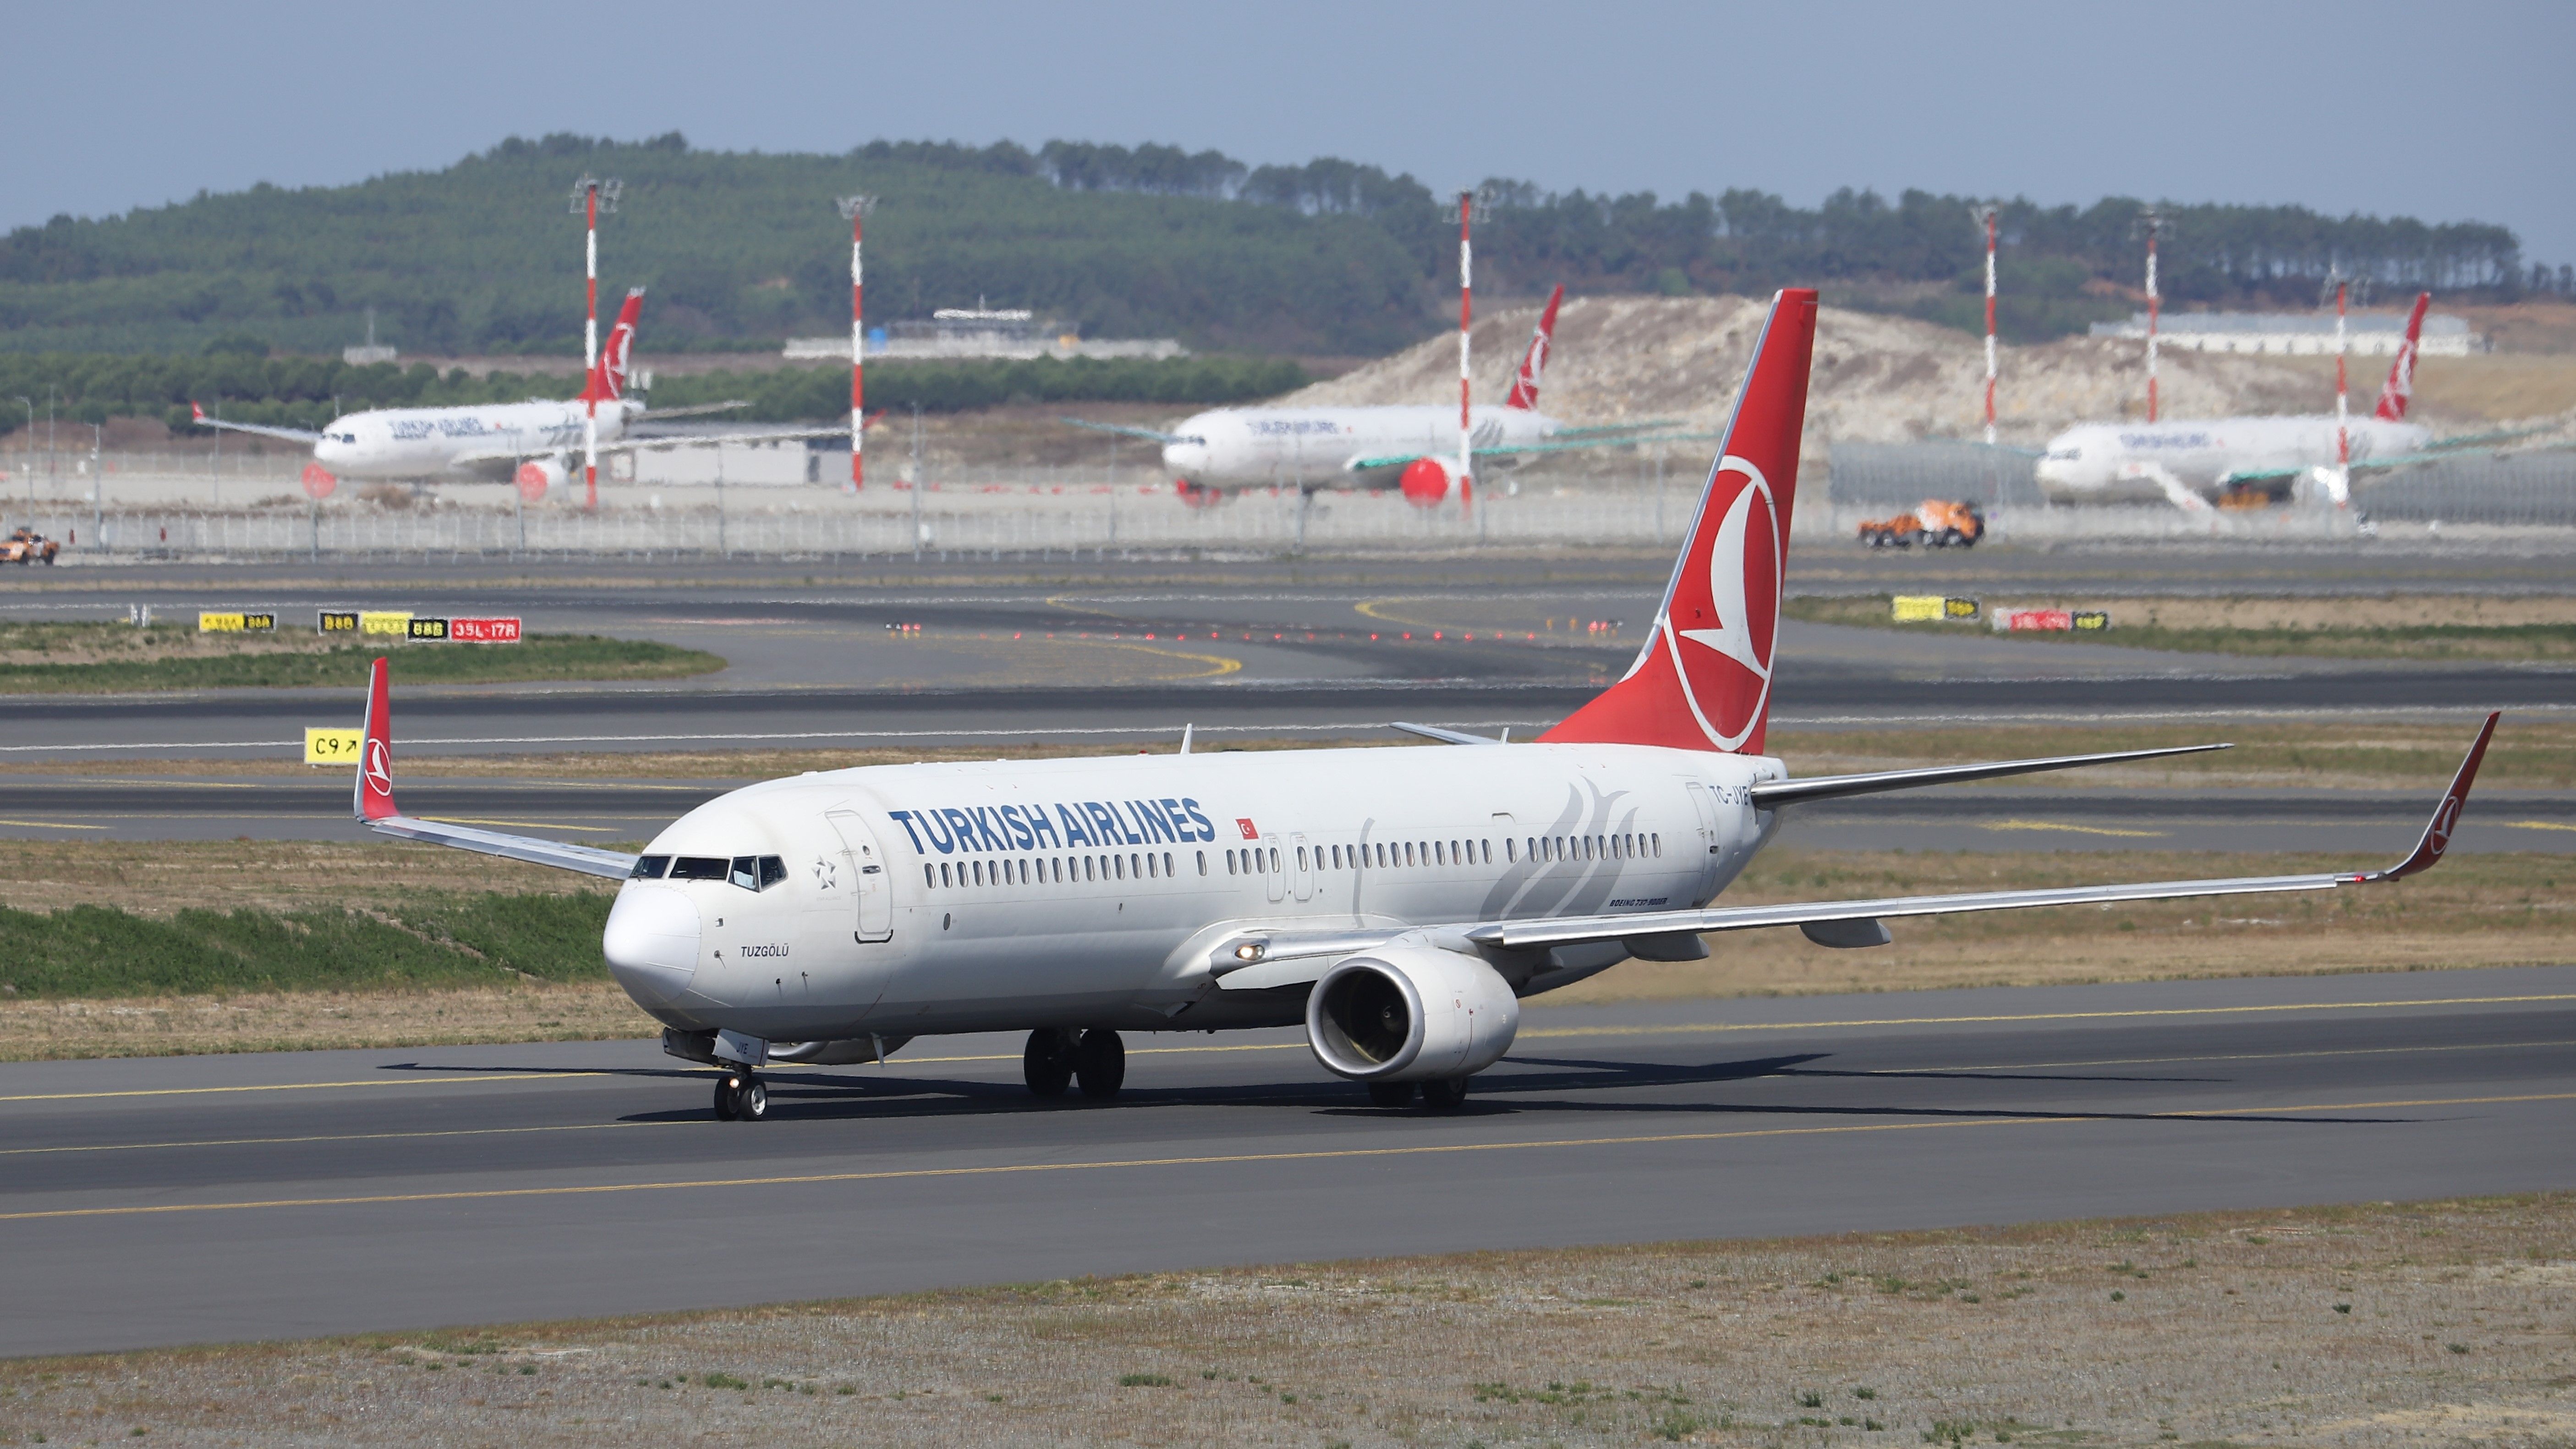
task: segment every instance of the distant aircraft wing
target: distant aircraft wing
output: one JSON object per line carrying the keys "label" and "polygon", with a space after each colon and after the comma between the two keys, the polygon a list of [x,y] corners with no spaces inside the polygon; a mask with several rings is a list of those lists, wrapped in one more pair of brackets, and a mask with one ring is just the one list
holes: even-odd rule
{"label": "distant aircraft wing", "polygon": [[1651,431],[1656,429],[1680,426],[1681,419],[1658,419],[1629,423],[1621,423],[1559,428],[1550,436],[1569,439],[1607,435],[1625,432]]}
{"label": "distant aircraft wing", "polygon": [[[1569,442],[1514,445],[1501,444],[1471,448],[1472,457],[1492,457],[1570,452],[1607,447],[1623,447],[1646,443],[1704,438],[1715,438],[1715,434],[1675,434],[1623,436],[1582,439]],[[1415,450],[1396,454],[1354,457],[1341,464],[1342,471],[1356,473],[1398,468],[1424,457],[1453,458],[1455,453],[1444,451]]]}
{"label": "distant aircraft wing", "polygon": [[494,832],[448,822],[406,816],[397,807],[392,793],[389,667],[387,658],[379,657],[372,667],[362,747],[353,792],[353,810],[357,818],[379,833],[620,880],[630,875],[639,857],[577,844]]}
{"label": "distant aircraft wing", "polygon": [[[720,435],[680,435],[665,437],[623,438],[598,444],[600,455],[728,444],[752,444],[849,435],[848,425]],[[583,450],[577,444],[523,448],[493,448],[454,455],[447,464],[451,469],[496,462],[522,462],[530,459],[577,455]]]}
{"label": "distant aircraft wing", "polygon": [[1132,437],[1166,444],[1195,442],[1204,443],[1204,438],[1173,434],[1146,428],[1106,423],[1063,416],[1059,421],[1074,427],[1121,436]]}
{"label": "distant aircraft wing", "polygon": [[748,400],[735,400],[723,402],[708,403],[661,409],[649,408],[634,417],[635,422],[652,422],[682,417],[703,415],[747,407],[751,405]]}
{"label": "distant aircraft wing", "polygon": [[320,432],[281,427],[225,421],[208,416],[199,405],[191,401],[192,421],[200,426],[267,436],[309,445],[319,442],[323,436]]}
{"label": "distant aircraft wing", "polygon": [[[2489,714],[2411,853],[2402,860],[2379,870],[2190,880],[1797,903],[1710,909],[1450,924],[1411,928],[1434,941],[1447,937],[1469,947],[1519,951],[1608,942],[1638,943],[1736,930],[1797,926],[1819,944],[1849,946],[1886,944],[1885,919],[2060,906],[2325,890],[2397,880],[2429,869],[2442,859],[2501,714]],[[1220,944],[1210,957],[1210,972],[1227,989],[1255,989],[1317,981],[1337,957],[1385,943],[1408,932],[1244,932]],[[2065,757],[1963,769],[2047,768],[2105,757]],[[1900,772],[1928,778],[1940,772]]]}

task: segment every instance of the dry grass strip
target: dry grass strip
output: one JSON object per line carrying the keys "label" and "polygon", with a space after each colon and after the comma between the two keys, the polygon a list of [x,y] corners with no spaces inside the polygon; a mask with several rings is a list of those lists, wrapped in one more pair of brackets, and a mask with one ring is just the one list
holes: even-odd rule
{"label": "dry grass strip", "polygon": [[2566,1445],[2576,1440],[2576,1194],[2209,1215],[1992,1229],[1539,1251],[1166,1274],[741,1310],[0,1364],[0,1432],[13,1441],[300,1445],[778,1443],[905,1445],[1617,1445],[1673,1441],[1767,1449],[1947,1445],[2223,1446]]}

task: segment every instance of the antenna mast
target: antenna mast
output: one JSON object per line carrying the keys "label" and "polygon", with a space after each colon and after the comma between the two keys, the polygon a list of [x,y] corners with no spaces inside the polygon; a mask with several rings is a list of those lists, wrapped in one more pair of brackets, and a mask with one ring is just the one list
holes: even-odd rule
{"label": "antenna mast", "polygon": [[603,210],[613,213],[623,184],[614,179],[602,181],[585,173],[574,182],[570,210],[586,215],[585,265],[586,279],[586,306],[584,368],[585,429],[584,442],[586,509],[595,511],[597,504],[597,390],[594,384],[598,361],[597,314],[597,220]]}
{"label": "antenna mast", "polygon": [[1984,441],[1991,448],[1997,441],[1995,396],[1997,376],[1996,300],[1997,288],[1996,247],[1997,231],[1997,210],[1991,205],[1980,209],[1985,239]]}
{"label": "antenna mast", "polygon": [[2148,306],[2148,323],[2146,353],[2147,420],[2151,425],[2159,419],[2158,372],[2158,337],[2160,302],[2157,279],[2158,238],[2163,223],[2158,213],[2150,207],[2144,214],[2147,239],[2145,284]]}
{"label": "antenna mast", "polygon": [[876,203],[877,197],[863,194],[837,198],[839,213],[851,223],[853,241],[851,274],[852,282],[851,480],[849,485],[854,493],[863,488],[863,366],[864,350],[863,301],[863,219]]}

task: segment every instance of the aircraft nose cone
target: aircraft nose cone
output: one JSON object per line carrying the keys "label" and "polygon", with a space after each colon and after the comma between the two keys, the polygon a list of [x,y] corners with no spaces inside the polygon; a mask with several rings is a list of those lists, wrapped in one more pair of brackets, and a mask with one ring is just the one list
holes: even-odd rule
{"label": "aircraft nose cone", "polygon": [[1164,468],[1176,476],[1193,477],[1205,467],[1207,451],[1204,445],[1196,442],[1168,443],[1163,450]]}
{"label": "aircraft nose cone", "polygon": [[680,891],[666,886],[632,883],[623,888],[612,908],[603,936],[603,953],[614,977],[639,1004],[649,1008],[670,1003],[686,992],[694,978],[703,926],[696,904]]}

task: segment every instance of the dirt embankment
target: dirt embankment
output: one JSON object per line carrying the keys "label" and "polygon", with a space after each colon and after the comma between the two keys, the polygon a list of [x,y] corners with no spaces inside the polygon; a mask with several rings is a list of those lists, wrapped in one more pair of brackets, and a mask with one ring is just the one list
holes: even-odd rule
{"label": "dirt embankment", "polygon": [[[1736,297],[1569,299],[1562,310],[1542,401],[1548,412],[1575,425],[1673,419],[1698,432],[1721,427],[1765,316],[1765,303]],[[1982,429],[1983,355],[1981,338],[1912,319],[1828,307],[1821,314],[1809,406],[1809,440],[1879,442],[1976,437]],[[2005,442],[2032,447],[2073,423],[2143,415],[2143,350],[2133,342],[2071,338],[2036,346],[2001,348],[1998,433]],[[2329,411],[2332,361],[2167,351],[2160,364],[2161,411],[2170,418]],[[2419,412],[2440,431],[2477,431],[2501,419],[2551,414],[2576,406],[2576,368],[2558,357],[2427,358],[2418,377]],[[1455,339],[1444,335],[1279,400],[1288,405],[1436,402],[1454,394]],[[1535,306],[1491,312],[1474,329],[1477,396],[1503,397],[1537,320]],[[2366,412],[2386,363],[2364,357],[2353,362],[2355,402]]]}

